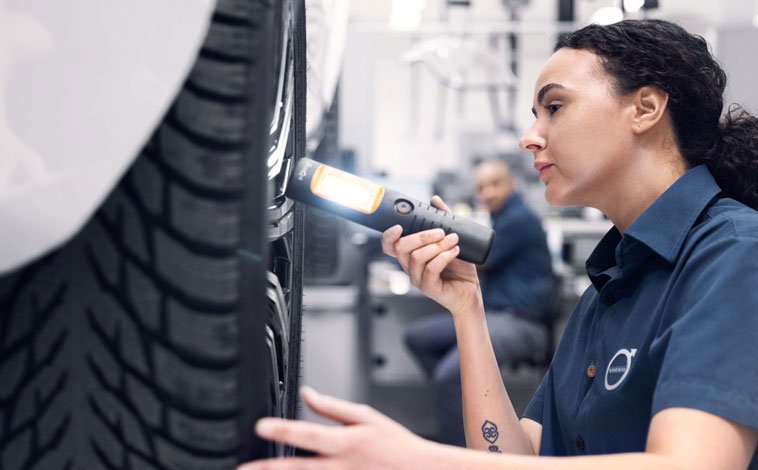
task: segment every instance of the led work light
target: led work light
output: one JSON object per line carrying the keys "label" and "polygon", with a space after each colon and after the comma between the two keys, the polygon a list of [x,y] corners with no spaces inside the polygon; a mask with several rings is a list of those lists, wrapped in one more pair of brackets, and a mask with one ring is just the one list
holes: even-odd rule
{"label": "led work light", "polygon": [[490,228],[435,208],[428,204],[354,175],[303,157],[295,167],[288,184],[286,195],[293,199],[321,209],[376,230],[383,231],[396,224],[402,225],[404,235],[440,227],[447,234],[458,233],[460,252],[457,258],[477,264],[484,263],[494,242],[495,232]]}

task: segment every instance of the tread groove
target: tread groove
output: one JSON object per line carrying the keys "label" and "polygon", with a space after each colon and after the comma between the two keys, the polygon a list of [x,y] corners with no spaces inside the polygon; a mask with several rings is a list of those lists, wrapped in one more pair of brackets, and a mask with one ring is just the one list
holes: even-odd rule
{"label": "tread groove", "polygon": [[95,454],[104,466],[104,468],[108,468],[110,470],[125,470],[124,467],[117,466],[112,462],[108,456],[108,453],[103,450],[99,445],[96,440],[91,437],[89,439],[89,443]]}
{"label": "tread groove", "polygon": [[[142,421],[139,416],[140,424],[144,425],[150,433],[151,450],[156,454],[152,437],[154,435],[163,439],[167,442],[196,457],[217,458],[221,458],[228,457],[235,454],[238,449],[236,447],[220,451],[212,451],[193,448],[175,439],[168,433],[162,429],[150,426]],[[110,421],[98,403],[90,398],[89,403],[91,408],[108,430],[122,442],[128,444],[124,438],[123,431],[118,423],[114,423]],[[138,412],[134,406],[128,399],[121,397],[117,390],[110,386],[104,384],[107,392],[129,411],[138,416]]]}
{"label": "tread groove", "polygon": [[[94,314],[91,310],[87,310],[87,317],[89,326],[102,346],[104,346],[111,356],[123,369],[127,373],[135,378],[145,387],[153,391],[165,406],[169,406],[193,418],[209,420],[222,420],[233,419],[238,412],[237,408],[222,412],[216,411],[200,410],[188,407],[175,399],[169,391],[164,390],[143,373],[121,358],[113,345],[113,341],[97,322]],[[103,378],[107,384],[107,379]]]}
{"label": "tread groove", "polygon": [[249,98],[249,94],[239,93],[222,93],[208,89],[194,82],[191,76],[185,83],[185,87],[184,89],[199,98],[219,103],[230,104],[238,104],[239,102]]}
{"label": "tread groove", "polygon": [[238,16],[235,16],[217,11],[212,15],[212,22],[217,23],[233,26],[246,26],[255,29],[259,28],[258,27],[257,23],[253,22],[252,19],[247,18]]}
{"label": "tread groove", "polygon": [[232,64],[236,64],[241,63],[254,65],[255,61],[252,57],[243,58],[230,54],[225,54],[215,50],[206,47],[202,47],[200,51],[199,56],[205,58],[214,60],[225,63]]}
{"label": "tread groove", "polygon": [[[13,441],[16,437],[35,427],[42,415],[44,415],[56,398],[64,388],[67,380],[67,374],[63,373],[58,380],[55,386],[48,395],[40,399],[39,405],[35,407],[35,411],[32,417],[19,425],[13,430],[9,430],[4,437],[4,441],[0,443],[0,450],[4,450],[8,443]],[[39,394],[38,389],[34,393]],[[66,421],[69,419],[67,415]]]}
{"label": "tread groove", "polygon": [[[216,189],[202,186],[194,182],[174,168],[171,163],[168,163],[162,155],[162,150],[156,150],[146,156],[156,163],[164,174],[167,180],[198,196],[217,200],[223,202],[236,201],[242,197],[244,191],[233,189]],[[170,193],[169,184],[166,184],[166,196]]]}
{"label": "tread groove", "polygon": [[[181,304],[193,310],[205,311],[211,313],[230,313],[239,309],[238,302],[216,303],[193,297],[188,295],[177,288],[168,280],[155,271],[150,269],[148,265],[128,250],[125,245],[115,234],[116,233],[110,222],[98,213],[95,217],[101,224],[113,243],[120,249],[126,259],[144,272],[148,272],[152,273],[151,278],[156,284],[160,290]],[[90,253],[90,260],[96,264],[94,253]]]}
{"label": "tread groove", "polygon": [[243,140],[233,141],[226,141],[205,136],[194,131],[189,126],[182,122],[176,114],[176,109],[174,106],[169,112],[166,119],[165,124],[169,126],[195,144],[207,149],[221,152],[228,151],[236,151],[248,149],[249,143]]}
{"label": "tread groove", "polygon": [[[0,400],[0,407],[5,408],[13,409],[12,405],[18,401],[20,392],[33,382],[41,373],[46,367],[53,363],[64,343],[67,335],[67,331],[61,331],[54,342],[46,355],[40,361],[35,361],[30,349],[26,357],[26,373],[18,383],[16,387],[16,391],[4,400]],[[10,419],[11,413],[6,415],[7,425],[10,426]]]}
{"label": "tread groove", "polygon": [[[173,344],[166,339],[168,335],[163,336],[158,334],[152,329],[139,317],[124,291],[116,287],[110,285],[98,267],[94,264],[93,269],[101,287],[113,297],[122,309],[125,316],[136,325],[141,337],[147,337],[155,344],[157,344],[169,350],[184,362],[192,366],[213,369],[233,369],[237,364],[237,360],[220,360],[196,356],[177,345]],[[117,344],[121,344],[120,338],[116,338]]]}
{"label": "tread groove", "polygon": [[[35,331],[41,330],[53,316],[56,309],[63,301],[68,288],[62,284],[57,290],[48,303],[40,310],[35,309],[32,313],[35,328],[31,331],[15,341],[7,348],[4,343],[0,345],[1,357],[7,357],[16,353],[24,347],[28,347],[35,335]],[[0,400],[0,407],[3,403],[3,400]],[[10,315],[2,315],[2,317],[7,317]],[[37,307],[35,300],[35,307]]]}
{"label": "tread groove", "polygon": [[[32,468],[50,451],[58,447],[62,440],[65,432],[68,428],[70,421],[70,416],[66,416],[62,422],[58,427],[49,441],[41,446],[34,447],[29,457],[25,463],[23,468]],[[66,467],[66,468],[70,468],[70,460]]]}
{"label": "tread groove", "polygon": [[[148,225],[154,228],[156,227],[160,229],[172,238],[176,240],[185,248],[199,255],[218,257],[233,257],[236,253],[236,247],[222,247],[215,244],[199,242],[190,238],[167,222],[165,218],[155,216],[148,212],[145,206],[137,195],[133,183],[124,184],[124,193],[128,199],[138,208],[138,212],[143,225]],[[146,235],[150,246],[154,252],[154,245],[148,231],[146,229]],[[156,257],[151,256],[151,261]]]}
{"label": "tread groove", "polygon": [[[156,453],[155,443],[151,431],[155,428],[146,423],[139,410],[129,401],[124,401],[119,399],[126,408],[131,411],[141,428],[146,439],[149,448],[152,454]],[[88,357],[88,364],[94,375],[101,387],[112,396],[119,398],[112,392],[112,388],[108,383],[102,372],[94,361]],[[88,401],[92,410],[108,427],[109,423],[105,415],[91,396]]]}

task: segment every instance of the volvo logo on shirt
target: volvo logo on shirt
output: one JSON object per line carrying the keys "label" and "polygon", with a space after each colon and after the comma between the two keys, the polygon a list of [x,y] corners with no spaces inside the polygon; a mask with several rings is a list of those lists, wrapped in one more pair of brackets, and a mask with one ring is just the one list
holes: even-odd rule
{"label": "volvo logo on shirt", "polygon": [[605,376],[605,388],[610,391],[615,389],[620,386],[625,379],[631,367],[632,359],[635,355],[638,349],[620,349],[613,357],[610,361]]}

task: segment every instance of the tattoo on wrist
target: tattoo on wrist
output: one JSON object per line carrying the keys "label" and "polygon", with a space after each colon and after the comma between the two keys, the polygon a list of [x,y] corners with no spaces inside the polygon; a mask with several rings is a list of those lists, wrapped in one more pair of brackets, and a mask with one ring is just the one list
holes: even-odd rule
{"label": "tattoo on wrist", "polygon": [[482,426],[482,430],[484,439],[490,444],[488,448],[489,451],[492,452],[502,453],[499,448],[495,443],[499,437],[499,433],[496,424],[486,419]]}

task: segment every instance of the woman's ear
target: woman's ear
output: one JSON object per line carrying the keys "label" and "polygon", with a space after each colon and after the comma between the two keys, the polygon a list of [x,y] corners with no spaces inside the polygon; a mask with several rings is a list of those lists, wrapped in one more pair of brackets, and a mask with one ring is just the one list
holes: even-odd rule
{"label": "woman's ear", "polygon": [[633,95],[633,103],[635,110],[632,124],[634,133],[639,135],[644,133],[654,127],[662,120],[666,110],[668,101],[668,94],[658,88],[650,86],[645,86],[637,90]]}

